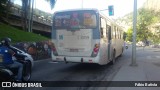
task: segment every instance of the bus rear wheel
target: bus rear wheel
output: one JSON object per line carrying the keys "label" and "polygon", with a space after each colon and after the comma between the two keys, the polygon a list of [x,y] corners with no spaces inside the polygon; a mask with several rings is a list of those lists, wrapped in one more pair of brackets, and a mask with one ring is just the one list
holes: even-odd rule
{"label": "bus rear wheel", "polygon": [[116,52],[114,50],[113,52],[111,64],[114,65],[116,60],[115,56],[116,54]]}

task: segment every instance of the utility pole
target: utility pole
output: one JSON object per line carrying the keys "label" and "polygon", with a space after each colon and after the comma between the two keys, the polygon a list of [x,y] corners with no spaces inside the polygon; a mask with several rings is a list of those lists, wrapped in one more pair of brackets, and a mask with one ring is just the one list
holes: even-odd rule
{"label": "utility pole", "polygon": [[[29,21],[28,26],[28,32],[32,32],[33,20],[33,11],[34,13],[33,9],[34,5],[34,0],[29,0],[29,13],[28,14],[29,16],[28,23]],[[32,5],[31,6],[31,4],[32,4]]]}
{"label": "utility pole", "polygon": [[133,39],[132,46],[132,57],[131,66],[137,66],[136,59],[136,31],[137,17],[137,0],[134,0],[134,8],[133,21],[133,34],[132,41]]}

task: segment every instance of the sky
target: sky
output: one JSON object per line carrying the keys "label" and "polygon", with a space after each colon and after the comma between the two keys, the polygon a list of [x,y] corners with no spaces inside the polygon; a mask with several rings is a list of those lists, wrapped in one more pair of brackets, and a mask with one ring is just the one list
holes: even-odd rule
{"label": "sky", "polygon": [[[95,8],[99,10],[103,10],[108,8],[109,5],[113,5],[114,7],[114,16],[109,16],[112,18],[116,18],[121,17],[133,11],[134,4],[134,0],[57,0],[56,4],[53,10],[50,9],[50,7],[49,3],[45,2],[45,0],[35,0],[35,7],[43,11],[51,13],[54,13],[54,11],[62,10],[71,9],[88,8]],[[137,8],[141,7],[146,0],[137,0]],[[101,12],[108,16],[108,11],[106,10]],[[19,3],[20,0],[15,0],[15,3]]]}

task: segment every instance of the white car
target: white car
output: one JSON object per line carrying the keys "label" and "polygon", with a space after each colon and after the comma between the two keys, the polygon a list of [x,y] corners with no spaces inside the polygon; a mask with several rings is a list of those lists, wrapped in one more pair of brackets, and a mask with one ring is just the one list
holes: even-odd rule
{"label": "white car", "polygon": [[136,46],[143,46],[141,47],[145,46],[145,42],[144,44],[141,40],[140,42],[136,43]]}
{"label": "white car", "polygon": [[22,60],[22,63],[24,63],[24,71],[22,79],[24,81],[29,81],[31,78],[32,69],[34,64],[34,61],[31,55],[15,47],[11,46],[12,50],[13,50],[18,54],[13,55],[15,56],[11,58],[13,58],[14,61],[14,59],[17,60]]}
{"label": "white car", "polygon": [[[11,46],[12,49],[19,54],[25,55],[26,57],[24,59],[29,62],[30,62],[30,63],[33,68],[34,62],[34,61],[31,55],[13,46]],[[14,61],[16,58],[13,57]]]}

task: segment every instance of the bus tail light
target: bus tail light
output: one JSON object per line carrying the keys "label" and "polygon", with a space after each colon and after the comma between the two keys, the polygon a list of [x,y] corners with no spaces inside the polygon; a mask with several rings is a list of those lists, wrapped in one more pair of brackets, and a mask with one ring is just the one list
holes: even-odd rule
{"label": "bus tail light", "polygon": [[56,50],[54,42],[51,47],[51,49],[54,55],[57,56],[58,56],[57,50]]}
{"label": "bus tail light", "polygon": [[100,48],[99,44],[95,44],[95,47],[93,48],[92,57],[96,57],[99,51],[99,46]]}

